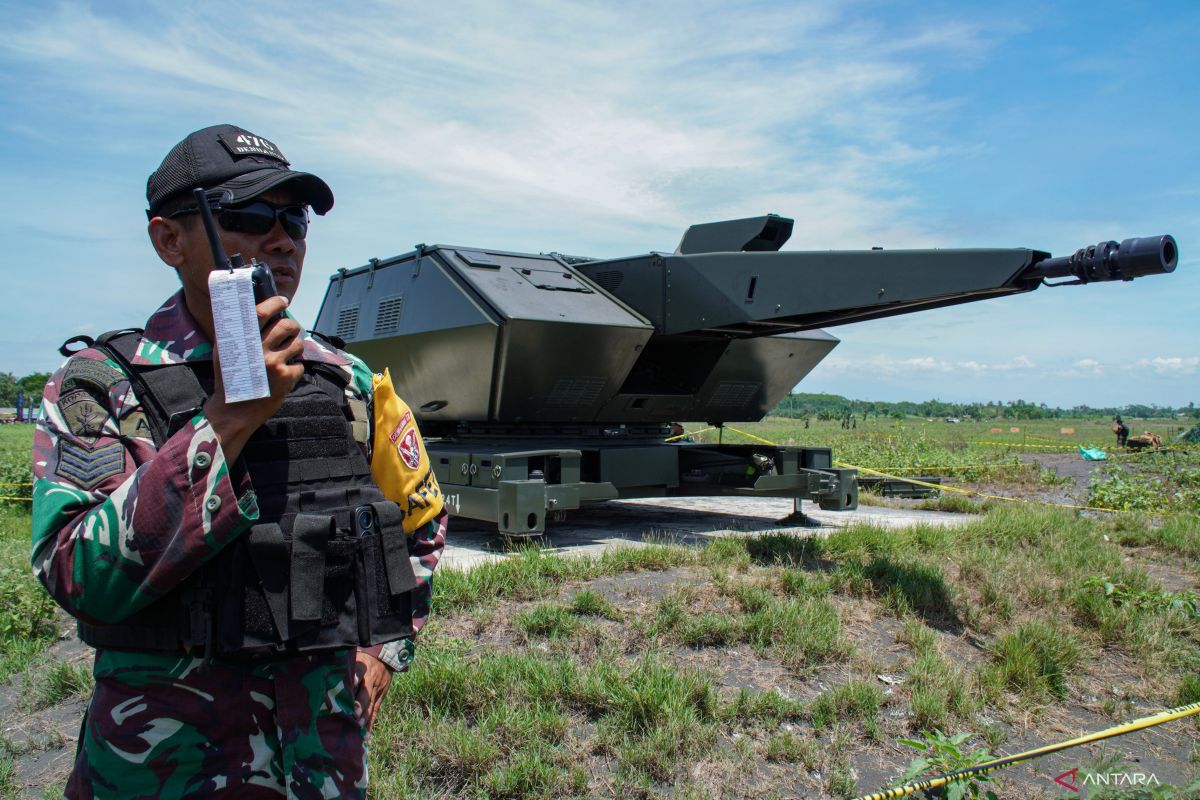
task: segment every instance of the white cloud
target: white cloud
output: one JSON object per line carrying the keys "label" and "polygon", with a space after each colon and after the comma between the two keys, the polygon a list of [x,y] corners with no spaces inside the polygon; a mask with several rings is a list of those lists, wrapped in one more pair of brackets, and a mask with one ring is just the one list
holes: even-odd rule
{"label": "white cloud", "polygon": [[1094,376],[1099,377],[1105,374],[1105,365],[1095,359],[1087,358],[1074,361],[1070,368],[1061,374],[1066,377],[1081,377]]}
{"label": "white cloud", "polygon": [[483,0],[446,6],[379,2],[357,6],[353,15],[333,6],[294,13],[292,5],[263,0],[251,6],[217,3],[125,20],[106,15],[102,7],[64,5],[0,32],[0,52],[39,69],[42,83],[106,98],[95,121],[129,125],[129,113],[193,117],[200,107],[278,139],[293,161],[364,173],[367,192],[384,194],[395,182],[471,213],[495,217],[575,214],[628,229],[654,226],[680,230],[690,222],[771,211],[798,216],[796,243],[869,245],[863,231],[894,244],[920,243],[927,236],[906,217],[906,185],[896,178],[902,167],[939,158],[939,146],[913,137],[911,128],[934,102],[921,97],[920,58],[970,59],[989,48],[979,25],[957,20],[903,30],[855,23],[854,9],[832,2],[729,6],[721,3],[605,4],[558,2],[496,4]]}
{"label": "white cloud", "polygon": [[1127,371],[1139,372],[1150,370],[1161,376],[1171,376],[1192,375],[1200,371],[1200,356],[1183,357],[1177,356],[1157,357],[1140,359],[1133,364],[1125,367]]}
{"label": "white cloud", "polygon": [[1007,361],[987,363],[976,360],[954,361],[941,360],[933,356],[899,358],[880,353],[864,358],[854,359],[832,356],[822,362],[822,369],[837,373],[890,376],[946,375],[956,373],[979,375],[989,373],[1006,373],[1018,370],[1036,370],[1036,365],[1028,356],[1021,355]]}

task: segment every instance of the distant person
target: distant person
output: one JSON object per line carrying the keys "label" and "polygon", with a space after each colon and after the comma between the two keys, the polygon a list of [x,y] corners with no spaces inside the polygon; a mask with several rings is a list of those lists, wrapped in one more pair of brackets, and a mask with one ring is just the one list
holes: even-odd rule
{"label": "distant person", "polygon": [[18,389],[16,397],[16,421],[19,423],[25,421],[24,407],[25,403],[25,397],[23,389]]}
{"label": "distant person", "polygon": [[1112,427],[1112,432],[1116,435],[1117,441],[1117,446],[1122,448],[1126,447],[1130,430],[1120,416],[1114,417],[1114,423]]}

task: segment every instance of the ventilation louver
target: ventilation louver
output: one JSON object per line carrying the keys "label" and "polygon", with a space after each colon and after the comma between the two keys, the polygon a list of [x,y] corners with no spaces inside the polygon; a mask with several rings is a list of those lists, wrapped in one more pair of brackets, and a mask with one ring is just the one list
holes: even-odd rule
{"label": "ventilation louver", "polygon": [[398,332],[400,323],[401,310],[403,302],[403,295],[398,295],[382,299],[379,304],[375,322],[374,331],[374,336],[388,335]]}
{"label": "ventilation louver", "polygon": [[337,336],[345,340],[350,340],[355,338],[357,333],[359,314],[359,304],[342,307],[339,311],[335,332]]}
{"label": "ventilation louver", "polygon": [[715,407],[744,407],[753,400],[761,385],[756,382],[722,382],[713,393],[708,404]]}
{"label": "ventilation louver", "polygon": [[623,280],[624,272],[617,270],[607,270],[596,273],[594,277],[595,282],[607,291],[611,293],[616,291],[619,287]]}
{"label": "ventilation louver", "polygon": [[573,406],[589,406],[595,403],[607,381],[605,377],[569,377],[559,378],[555,383],[546,401],[546,405],[554,407]]}

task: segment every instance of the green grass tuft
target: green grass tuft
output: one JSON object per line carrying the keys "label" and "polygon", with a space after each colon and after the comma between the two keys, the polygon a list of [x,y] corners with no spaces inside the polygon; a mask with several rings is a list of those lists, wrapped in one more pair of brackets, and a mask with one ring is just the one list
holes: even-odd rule
{"label": "green grass tuft", "polygon": [[816,769],[820,761],[820,754],[816,743],[810,739],[804,739],[786,731],[774,734],[769,738],[766,746],[765,759],[770,762],[799,763],[811,770]]}
{"label": "green grass tuft", "polygon": [[899,617],[910,611],[928,619],[956,618],[956,610],[943,575],[937,567],[915,561],[903,562],[887,557],[877,557],[866,566],[865,573],[878,594],[882,595],[886,606]]}
{"label": "green grass tuft", "polygon": [[540,637],[554,639],[566,638],[576,630],[579,622],[569,609],[557,604],[540,604],[516,616],[513,623],[529,637]]}
{"label": "green grass tuft", "polygon": [[1184,676],[1177,691],[1175,699],[1175,706],[1182,706],[1200,702],[1200,674],[1193,673]]}
{"label": "green grass tuft", "polygon": [[95,684],[92,672],[88,665],[79,663],[56,661],[44,673],[34,687],[35,707],[42,708],[52,706],[70,699],[83,698],[91,694]]}
{"label": "green grass tuft", "polygon": [[747,639],[757,648],[764,651],[773,651],[785,666],[797,672],[807,671],[817,664],[847,655],[850,648],[842,633],[841,622],[836,609],[827,600],[812,598],[782,600],[745,617]]}
{"label": "green grass tuft", "polygon": [[914,616],[904,618],[904,624],[901,633],[897,636],[897,640],[910,646],[916,654],[921,655],[935,650],[937,642],[937,633],[920,619]]}
{"label": "green grass tuft", "polygon": [[722,647],[737,643],[744,638],[744,629],[739,619],[726,614],[707,612],[695,617],[690,617],[683,621],[677,632],[678,641],[686,646],[695,647]]}
{"label": "green grass tuft", "polygon": [[832,589],[831,580],[822,572],[809,572],[801,569],[789,568],[779,570],[778,577],[780,590],[789,595],[803,597],[825,597],[829,595]]}
{"label": "green grass tuft", "polygon": [[581,616],[593,616],[600,617],[614,621],[620,621],[623,617],[619,610],[600,593],[590,589],[583,589],[575,594],[567,608],[570,613]]}
{"label": "green grass tuft", "polygon": [[873,684],[855,681],[831,689],[819,696],[814,702],[811,709],[813,727],[819,730],[839,720],[858,719],[866,721],[874,720],[884,700],[883,692]]}
{"label": "green grass tuft", "polygon": [[1057,630],[1042,622],[1027,622],[1015,632],[1002,637],[992,648],[993,663],[981,672],[980,679],[983,686],[992,693],[1005,689],[1013,691],[1030,701],[1042,701],[1049,695],[1060,699],[1066,696],[1068,673],[1079,663],[1082,648],[1075,636],[1067,632]]}
{"label": "green grass tuft", "polygon": [[961,494],[941,492],[934,497],[923,500],[915,506],[920,509],[965,514],[984,514],[990,509],[991,503],[974,500]]}
{"label": "green grass tuft", "polygon": [[721,710],[720,714],[723,719],[734,720],[746,723],[765,723],[775,725],[788,720],[799,720],[808,716],[805,707],[799,701],[788,698],[776,691],[753,691],[742,688],[734,699]]}
{"label": "green grass tuft", "polygon": [[945,726],[951,712],[968,719],[975,710],[975,705],[962,673],[933,649],[926,649],[918,658],[911,668],[905,682],[910,691],[911,713],[910,723],[913,729],[919,731],[930,731]]}

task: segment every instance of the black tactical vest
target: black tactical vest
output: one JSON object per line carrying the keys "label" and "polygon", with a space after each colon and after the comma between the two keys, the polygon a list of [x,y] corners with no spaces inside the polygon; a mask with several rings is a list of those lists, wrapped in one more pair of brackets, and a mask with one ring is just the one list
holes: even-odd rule
{"label": "black tactical vest", "polygon": [[[260,521],[227,545],[179,588],[117,624],[104,625],[79,622],[80,638],[92,646],[127,650],[184,653],[233,660],[269,658],[315,650],[379,644],[412,635],[411,591],[417,583],[408,555],[400,507],[384,498],[352,433],[351,413],[344,392],[348,377],[338,368],[305,362],[305,374],[277,413],[252,435],[231,472],[245,468],[257,497]],[[212,362],[138,367],[130,363],[141,332],[129,330],[104,333],[94,344],[122,364],[146,413],[158,448],[198,412],[213,389]]]}

